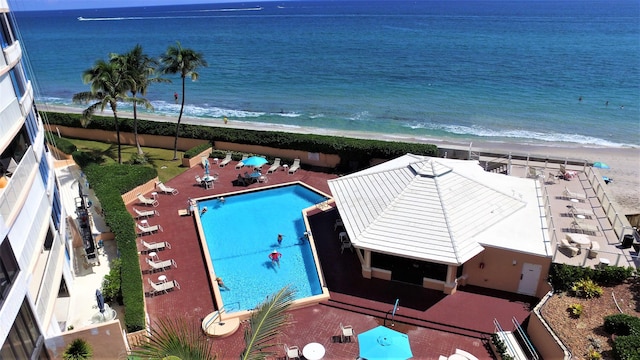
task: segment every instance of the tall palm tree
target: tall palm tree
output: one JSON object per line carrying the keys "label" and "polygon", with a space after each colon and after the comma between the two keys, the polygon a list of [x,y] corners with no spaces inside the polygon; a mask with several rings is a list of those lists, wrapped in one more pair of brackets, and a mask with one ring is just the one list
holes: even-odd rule
{"label": "tall palm tree", "polygon": [[167,318],[158,321],[151,329],[150,334],[145,336],[147,341],[143,342],[139,349],[133,351],[133,355],[144,359],[155,360],[175,359],[186,360],[216,360],[216,357],[213,352],[213,342],[208,341],[197,326],[183,318]]}
{"label": "tall palm tree", "polygon": [[114,62],[107,62],[103,60],[97,60],[93,68],[83,71],[83,82],[90,85],[90,91],[78,93],[73,96],[73,101],[84,103],[91,101],[96,101],[83,111],[83,120],[82,124],[86,127],[89,123],[92,116],[99,107],[102,112],[108,104],[111,109],[114,116],[115,129],[117,134],[118,154],[118,163],[122,163],[119,123],[117,112],[117,105],[118,101],[130,101],[126,94],[131,87],[131,80],[123,74],[118,64]]}
{"label": "tall palm tree", "polygon": [[134,130],[134,136],[138,154],[143,154],[138,138],[138,128],[137,107],[138,103],[142,104],[147,109],[154,110],[151,104],[147,99],[136,97],[139,94],[144,97],[150,84],[156,82],[168,82],[168,80],[153,76],[159,64],[157,60],[150,57],[144,53],[141,45],[137,44],[132,50],[124,54],[110,54],[111,61],[118,63],[125,75],[132,80],[130,90],[133,106]]}
{"label": "tall palm tree", "polygon": [[199,68],[209,66],[204,58],[203,54],[181,46],[180,42],[176,42],[176,46],[169,46],[165,54],[161,55],[160,61],[162,65],[161,69],[161,73],[166,74],[180,74],[182,81],[182,88],[181,105],[178,120],[176,126],[176,132],[174,144],[174,156],[173,160],[177,160],[177,143],[179,135],[179,129],[184,108],[185,98],[185,84],[187,76],[191,77],[192,81],[196,81],[200,75],[195,71]]}
{"label": "tall palm tree", "polygon": [[288,287],[284,287],[275,294],[267,298],[266,301],[259,305],[252,315],[248,326],[245,330],[244,338],[245,340],[245,349],[241,356],[241,360],[254,360],[263,359],[269,356],[275,356],[276,352],[272,348],[278,344],[273,341],[281,332],[283,327],[289,325],[291,322],[289,315],[285,313],[294,299],[295,292]]}

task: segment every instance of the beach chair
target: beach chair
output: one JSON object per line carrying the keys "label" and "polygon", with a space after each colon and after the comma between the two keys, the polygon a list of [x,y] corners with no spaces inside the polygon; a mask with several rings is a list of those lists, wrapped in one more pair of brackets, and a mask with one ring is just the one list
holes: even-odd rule
{"label": "beach chair", "polygon": [[247,159],[248,157],[249,156],[245,154],[241,157],[243,158],[236,164],[235,168],[238,169],[240,169],[245,166],[244,165],[243,161]]}
{"label": "beach chair", "polygon": [[594,214],[592,210],[590,209],[581,208],[577,208],[572,205],[568,205],[570,206],[567,206],[569,213],[575,217],[576,215],[589,216],[593,216]]}
{"label": "beach chair", "polygon": [[288,174],[294,174],[300,167],[300,159],[294,159],[294,160],[293,164],[289,167]]}
{"label": "beach chair", "polygon": [[286,358],[287,359],[300,359],[300,350],[298,346],[292,346],[290,347],[285,344],[284,343],[284,347]]}
{"label": "beach chair", "polygon": [[159,204],[159,203],[156,199],[148,198],[145,197],[141,194],[137,194],[137,198],[139,201],[139,203],[144,205],[149,206],[157,207]]}
{"label": "beach chair", "polygon": [[232,161],[232,156],[231,152],[227,152],[227,153],[224,159],[219,163],[219,167],[223,168],[224,167],[229,163]]}
{"label": "beach chair", "polygon": [[157,185],[161,192],[169,194],[176,195],[179,193],[177,189],[170,187],[166,186],[164,183],[160,182],[158,182]]}
{"label": "beach chair", "polygon": [[144,247],[143,252],[151,252],[161,250],[166,248],[171,249],[171,244],[165,241],[159,242],[147,242],[142,239],[141,238],[141,243],[143,247]]}
{"label": "beach chair", "polygon": [[281,159],[276,157],[273,163],[270,167],[267,172],[267,174],[270,174],[278,170],[278,169],[281,165]]}
{"label": "beach chair", "polygon": [[145,259],[150,268],[150,272],[154,272],[157,270],[163,271],[167,268],[169,268],[172,266],[177,269],[177,265],[175,261],[175,260],[172,259],[156,262],[148,258]]}
{"label": "beach chair", "polygon": [[175,288],[180,289],[180,287],[177,281],[175,280],[157,283],[154,282],[150,279],[148,279],[148,282],[152,289],[150,292],[150,295],[153,296],[159,293],[166,293],[170,290],[174,289]]}
{"label": "beach chair", "polygon": [[535,168],[530,166],[528,169],[527,177],[530,178],[538,179],[540,178],[544,178],[544,174],[542,172]]}
{"label": "beach chair", "polygon": [[345,343],[348,338],[350,343],[351,342],[351,338],[355,335],[352,325],[348,325],[344,326],[341,322],[340,324],[341,332],[340,337],[341,335],[340,341],[341,343]]}
{"label": "beach chair", "polygon": [[160,216],[159,212],[158,211],[154,209],[150,210],[141,211],[135,208],[133,208],[133,210],[135,214],[134,218],[137,219],[144,218],[148,218],[152,216]]}
{"label": "beach chair", "polygon": [[155,232],[162,232],[163,230],[161,226],[159,225],[143,226],[139,224],[137,224],[138,232],[138,236],[143,236],[147,234],[151,234]]}
{"label": "beach chair", "polygon": [[595,233],[599,232],[599,230],[598,226],[596,226],[588,224],[582,223],[584,222],[574,220],[571,224],[571,228],[576,231],[581,231],[579,232],[585,233],[587,232],[595,234]]}
{"label": "beach chair", "polygon": [[579,248],[571,244],[566,238],[562,238],[560,241],[560,246],[561,248],[566,250],[567,251],[569,256],[572,257],[577,255],[579,251]]}
{"label": "beach chair", "polygon": [[565,187],[565,188],[562,194],[566,197],[571,199],[584,200],[588,197],[585,195],[587,194],[574,192]]}

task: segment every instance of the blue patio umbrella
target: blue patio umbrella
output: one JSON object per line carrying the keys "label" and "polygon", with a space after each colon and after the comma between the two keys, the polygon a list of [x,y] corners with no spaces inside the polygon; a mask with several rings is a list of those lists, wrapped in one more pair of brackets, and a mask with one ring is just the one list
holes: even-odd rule
{"label": "blue patio umbrella", "polygon": [[407,335],[388,328],[383,326],[379,326],[358,335],[359,349],[359,357],[369,360],[404,360],[413,357],[410,346],[409,339]]}
{"label": "blue patio umbrella", "polygon": [[608,169],[610,168],[606,163],[602,162],[595,162],[592,167],[604,169]]}
{"label": "blue patio umbrella", "polygon": [[267,161],[265,158],[257,156],[253,156],[241,161],[243,162],[244,166],[255,167],[259,167],[267,163]]}
{"label": "blue patio umbrella", "polygon": [[96,293],[96,298],[98,307],[100,311],[100,313],[103,313],[104,315],[105,309],[105,303],[104,298],[100,290],[98,289],[97,288],[95,295]]}

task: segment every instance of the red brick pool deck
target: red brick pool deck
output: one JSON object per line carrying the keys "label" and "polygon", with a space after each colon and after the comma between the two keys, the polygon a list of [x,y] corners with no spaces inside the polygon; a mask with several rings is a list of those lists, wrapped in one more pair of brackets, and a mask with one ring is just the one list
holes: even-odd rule
{"label": "red brick pool deck", "polygon": [[[511,319],[515,318],[521,323],[527,319],[536,298],[466,286],[451,295],[413,285],[396,282],[362,278],[357,255],[347,250],[342,254],[333,223],[339,214],[334,210],[311,215],[310,222],[325,280],[332,299],[317,305],[290,311],[293,324],[285,328],[279,341],[284,344],[297,346],[301,349],[309,342],[320,342],[326,349],[325,359],[354,359],[358,357],[358,342],[344,343],[333,342],[340,333],[340,323],[353,326],[356,335],[385,323],[385,318],[392,309],[395,300],[399,298],[399,309],[395,317],[395,329],[408,335],[415,359],[437,359],[441,355],[452,355],[456,348],[466,350],[480,359],[492,359],[488,347],[489,336],[494,330],[493,320],[497,319],[505,330],[512,330]],[[146,279],[157,281],[158,276],[164,274],[168,280],[177,280],[181,289],[145,298],[148,316],[151,322],[166,317],[191,319],[199,328],[202,319],[214,310],[213,292],[207,278],[207,272],[193,217],[178,215],[178,210],[186,208],[188,199],[246,189],[232,185],[232,181],[245,170],[236,170],[234,161],[224,168],[212,164],[211,173],[220,173],[213,189],[204,189],[196,184],[194,176],[203,174],[203,167],[197,166],[166,183],[180,191],[178,195],[158,194],[160,216],[148,219],[150,225],[160,224],[165,231],[142,237],[147,241],[169,241],[171,248],[157,253],[161,260],[174,259],[178,267],[153,274],[146,272],[145,254],[140,255],[145,292],[150,289]],[[270,182],[248,185],[247,189],[294,181],[301,181],[330,195],[327,180],[338,175],[301,169],[291,175],[281,170],[268,176]],[[225,338],[209,338],[220,359],[237,358],[244,349],[243,330],[245,323],[235,334]],[[280,346],[277,350],[277,359],[285,359],[284,350]],[[140,209],[145,207],[134,203],[128,206],[129,211],[134,206]],[[225,284],[233,290],[234,284]],[[233,227],[233,219],[227,224]]]}

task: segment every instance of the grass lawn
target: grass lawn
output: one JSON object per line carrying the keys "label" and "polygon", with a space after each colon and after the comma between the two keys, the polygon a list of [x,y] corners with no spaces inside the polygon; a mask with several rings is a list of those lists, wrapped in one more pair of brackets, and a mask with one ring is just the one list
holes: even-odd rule
{"label": "grass lawn", "polygon": [[[147,158],[148,166],[154,167],[157,171],[160,181],[165,182],[189,169],[181,166],[181,160],[172,160],[173,156],[173,150],[156,148],[142,147],[143,152]],[[117,144],[112,144],[86,140],[74,139],[67,139],[75,145],[81,151],[100,153],[106,159],[105,163],[113,163],[117,162]],[[138,152],[136,147],[128,145],[121,145],[121,152],[123,163],[130,161],[131,157]],[[182,157],[183,152],[178,152],[178,158]]]}

